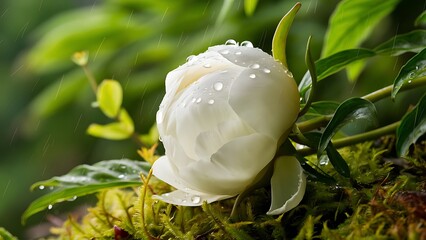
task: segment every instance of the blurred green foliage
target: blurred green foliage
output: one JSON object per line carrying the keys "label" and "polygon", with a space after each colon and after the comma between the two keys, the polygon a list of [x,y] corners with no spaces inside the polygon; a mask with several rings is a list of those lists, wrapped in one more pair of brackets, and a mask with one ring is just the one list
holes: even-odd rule
{"label": "blurred green foliage", "polygon": [[[294,1],[282,0],[249,1],[149,0],[61,1],[49,0],[2,0],[0,4],[0,98],[0,149],[3,153],[0,163],[0,224],[19,237],[25,237],[25,230],[20,224],[20,216],[28,204],[41,193],[29,194],[29,186],[34,182],[67,172],[71,168],[82,163],[93,163],[104,159],[137,158],[136,147],[130,140],[111,142],[94,138],[85,134],[90,122],[107,123],[107,119],[98,111],[89,106],[96,99],[82,70],[74,65],[70,58],[75,51],[89,50],[89,65],[98,81],[105,79],[116,79],[123,85],[123,105],[135,122],[135,128],[140,133],[147,133],[153,124],[156,112],[164,91],[164,78],[168,72],[184,62],[189,55],[204,51],[209,45],[220,44],[231,38],[240,42],[247,40],[268,52],[271,48],[271,39],[278,21],[294,5]],[[313,35],[312,47],[314,58],[319,58],[330,16],[339,0],[304,0],[290,32],[287,50],[288,64],[296,79],[300,80],[306,70],[303,59],[308,36]],[[407,56],[401,56],[399,60],[377,57],[366,63],[365,77],[348,86],[344,73],[340,73],[319,87],[326,99],[338,100],[353,95],[358,96],[391,83]],[[363,42],[363,46],[374,47],[397,33],[408,32],[414,28],[413,22],[425,6],[419,0],[405,0],[400,3],[390,16],[381,21],[371,36]],[[381,118],[391,122],[405,111],[385,113]],[[410,96],[402,94],[398,101],[408,105],[407,98],[417,95],[410,92]],[[29,221],[29,226],[41,223],[43,215]],[[256,5],[256,10],[244,9],[244,1]],[[384,101],[378,107],[386,108],[388,102]],[[383,76],[382,72],[388,72],[388,76]]]}

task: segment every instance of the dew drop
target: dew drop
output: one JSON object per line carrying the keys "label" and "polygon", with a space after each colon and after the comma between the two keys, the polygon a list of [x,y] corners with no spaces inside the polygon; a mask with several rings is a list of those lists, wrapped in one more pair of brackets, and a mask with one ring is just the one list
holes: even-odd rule
{"label": "dew drop", "polygon": [[203,100],[201,98],[197,98],[196,101],[196,103],[199,103]]}
{"label": "dew drop", "polygon": [[196,102],[196,98],[192,98],[191,102],[194,103]]}
{"label": "dew drop", "polygon": [[206,68],[211,68],[211,64],[207,64],[209,63],[205,64],[202,66]]}
{"label": "dew drop", "polygon": [[210,103],[210,105],[214,104],[215,101],[212,99],[211,98],[208,102],[209,105]]}
{"label": "dew drop", "polygon": [[409,80],[408,82],[409,84],[412,83],[412,80]]}
{"label": "dew drop", "polygon": [[164,193],[166,194],[163,194],[163,196],[167,197],[171,194],[168,193]]}
{"label": "dew drop", "polygon": [[229,50],[224,50],[220,52],[225,55],[228,54],[229,54]]}
{"label": "dew drop", "polygon": [[118,177],[120,179],[122,179],[126,176],[124,174],[120,174]]}
{"label": "dew drop", "polygon": [[163,140],[161,136],[159,136],[159,141],[162,142]]}
{"label": "dew drop", "polygon": [[243,41],[241,44],[241,46],[253,48],[253,44],[249,41]]}
{"label": "dew drop", "polygon": [[253,79],[257,77],[256,76],[255,74],[250,74],[249,77]]}
{"label": "dew drop", "polygon": [[249,68],[254,69],[259,69],[260,67],[260,65],[258,64],[253,64],[249,66]]}
{"label": "dew drop", "polygon": [[45,189],[45,186],[44,185],[40,185],[38,188],[41,190]]}
{"label": "dew drop", "polygon": [[226,41],[225,44],[226,45],[235,46],[239,44],[233,39],[230,39]]}
{"label": "dew drop", "polygon": [[122,169],[126,169],[128,167],[124,165],[121,165],[120,168]]}
{"label": "dew drop", "polygon": [[48,210],[51,210],[53,207],[53,205],[51,204],[48,205]]}
{"label": "dew drop", "polygon": [[199,196],[192,196],[191,198],[191,202],[195,204],[196,204],[200,203],[201,199],[201,197]]}
{"label": "dew drop", "polygon": [[191,55],[187,57],[186,60],[188,62],[194,60],[195,60],[195,55]]}
{"label": "dew drop", "polygon": [[270,70],[271,69],[265,68],[262,70],[266,73],[270,73],[272,71]]}
{"label": "dew drop", "polygon": [[77,199],[77,196],[73,196],[73,197],[67,200],[67,201],[71,201],[69,202],[74,201]]}
{"label": "dew drop", "polygon": [[241,55],[242,53],[243,52],[239,51],[234,54],[238,55]]}
{"label": "dew drop", "polygon": [[290,71],[286,69],[284,72],[291,78],[293,78],[293,75],[291,71],[290,73]]}
{"label": "dew drop", "polygon": [[415,73],[414,72],[410,72],[412,73],[409,73],[408,78],[413,79],[415,77]]}
{"label": "dew drop", "polygon": [[223,83],[221,82],[216,82],[215,84],[214,82],[213,88],[217,91],[221,91],[223,88]]}

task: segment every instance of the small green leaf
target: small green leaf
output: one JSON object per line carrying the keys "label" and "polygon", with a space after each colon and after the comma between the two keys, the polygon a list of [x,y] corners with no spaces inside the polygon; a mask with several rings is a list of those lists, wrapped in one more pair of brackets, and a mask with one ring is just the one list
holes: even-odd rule
{"label": "small green leaf", "polygon": [[339,174],[345,177],[349,178],[350,176],[350,171],[349,167],[347,163],[336,149],[331,142],[329,142],[326,148],[326,152],[329,160],[330,162]]}
{"label": "small green leaf", "polygon": [[246,15],[248,16],[252,16],[256,8],[258,1],[259,0],[244,0],[244,10]]}
{"label": "small green leaf", "polygon": [[119,112],[122,103],[123,93],[122,88],[119,82],[115,80],[103,80],[99,86],[97,92],[97,101],[102,112],[107,116],[111,118],[115,118]]}
{"label": "small green leaf", "polygon": [[307,65],[310,77],[310,89],[309,94],[305,100],[305,105],[299,113],[299,116],[303,116],[309,109],[312,103],[316,89],[317,82],[317,78],[315,64],[312,56],[310,47],[311,37],[309,37],[308,40],[305,55],[305,64]]}
{"label": "small green leaf", "polygon": [[146,175],[151,167],[149,163],[140,161],[135,161],[124,159],[119,160],[111,160],[99,162],[93,165],[81,165],[71,170],[68,174],[61,176],[52,178],[48,180],[36,183],[30,188],[35,189],[43,189],[51,187],[56,189],[33,201],[23,214],[22,219],[23,224],[31,216],[45,209],[54,204],[97,192],[105,189],[117,187],[123,188],[142,185],[139,174],[141,173]]}
{"label": "small green leaf", "polygon": [[426,133],[426,94],[424,94],[414,109],[409,113],[405,116],[403,118],[400,125],[397,129],[397,134],[396,149],[399,156],[403,156],[407,155],[410,145],[416,142],[419,137]]}
{"label": "small green leaf", "polygon": [[411,58],[401,69],[399,73],[394,82],[391,97],[393,100],[403,85],[408,84],[417,79],[426,76],[426,48]]}
{"label": "small green leaf", "polygon": [[321,182],[328,184],[335,184],[336,180],[332,177],[321,170],[319,167],[315,166],[317,168],[315,168],[308,164],[309,161],[305,158],[299,154],[294,155],[298,160],[305,172],[311,180]]}
{"label": "small green leaf", "polygon": [[424,11],[416,18],[415,22],[415,26],[420,27],[425,27],[426,25],[426,11]]}
{"label": "small green leaf", "polygon": [[120,140],[129,138],[133,134],[134,130],[134,125],[133,121],[128,114],[124,109],[122,109],[119,116],[119,122],[116,122],[104,125],[96,124],[92,124],[88,127],[87,132],[90,135],[97,137],[113,140]]}
{"label": "small green leaf", "polygon": [[348,123],[361,119],[370,120],[375,120],[376,114],[376,109],[373,103],[367,100],[360,98],[352,98],[343,102],[337,109],[333,117],[328,124],[325,129],[322,135],[319,143],[318,152],[319,156],[326,148],[334,135],[340,128]]}
{"label": "small green leaf", "polygon": [[309,96],[309,94],[311,87],[312,79],[311,75],[309,71],[307,71],[303,77],[300,83],[299,82],[298,88],[301,98],[301,103],[306,103],[307,100]]}
{"label": "small green leaf", "polygon": [[150,146],[153,145],[158,142],[159,138],[159,134],[158,131],[157,126],[155,123],[150,129],[148,133],[146,134],[141,135],[140,138],[143,143]]}
{"label": "small green leaf", "polygon": [[4,228],[0,227],[0,239],[3,240],[17,240],[17,238],[15,237],[6,230]]}
{"label": "small green leaf", "polygon": [[294,6],[281,20],[278,25],[274,34],[272,42],[272,49],[273,57],[277,60],[279,60],[286,68],[288,67],[286,59],[286,42],[288,33],[294,19],[297,13],[301,6],[301,3],[297,2]]}
{"label": "small green leaf", "polygon": [[334,54],[328,57],[321,59],[316,62],[316,69],[318,77],[318,80],[321,80],[328,76],[337,72],[343,69],[349,64],[361,59],[363,59],[375,56],[375,52],[367,49],[351,49],[349,50],[345,50]]}
{"label": "small green leaf", "polygon": [[326,57],[343,50],[355,48],[367,38],[377,24],[387,15],[393,10],[400,0],[351,0],[344,0],[339,3],[330,19],[328,28],[325,39],[322,56]]}
{"label": "small green leaf", "polygon": [[407,52],[413,52],[417,53],[426,48],[426,30],[417,30],[404,34],[398,35],[394,37],[383,43],[374,49],[376,53],[381,54],[393,56],[397,56],[403,54]]}

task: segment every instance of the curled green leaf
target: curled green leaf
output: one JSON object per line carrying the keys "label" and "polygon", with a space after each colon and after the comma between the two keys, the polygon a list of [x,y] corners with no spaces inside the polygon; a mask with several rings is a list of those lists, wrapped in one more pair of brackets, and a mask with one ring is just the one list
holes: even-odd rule
{"label": "curled green leaf", "polygon": [[107,116],[111,118],[115,118],[118,114],[121,107],[122,102],[123,94],[122,88],[119,82],[115,80],[103,80],[99,86],[97,90],[97,101],[102,112]]}
{"label": "curled green leaf", "polygon": [[278,25],[275,31],[272,42],[272,49],[273,57],[277,60],[278,60],[286,67],[288,67],[286,59],[286,49],[285,51],[287,37],[289,30],[296,15],[301,6],[301,2],[297,2],[294,6],[281,20]]}
{"label": "curled green leaf", "polygon": [[423,49],[423,50],[411,58],[401,69],[399,73],[394,82],[392,91],[391,96],[392,99],[395,99],[396,96],[399,91],[403,85],[408,84],[409,84],[417,79],[421,78],[426,77],[426,48]]}
{"label": "curled green leaf", "polygon": [[397,129],[397,135],[396,148],[398,156],[403,156],[407,155],[410,145],[416,142],[419,137],[426,133],[426,94],[424,94],[419,102],[414,109],[403,118],[400,125]]}

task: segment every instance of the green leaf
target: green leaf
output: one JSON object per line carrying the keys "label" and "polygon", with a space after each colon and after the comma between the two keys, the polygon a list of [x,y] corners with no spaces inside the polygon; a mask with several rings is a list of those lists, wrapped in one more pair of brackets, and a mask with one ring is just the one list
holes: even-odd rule
{"label": "green leaf", "polygon": [[410,145],[416,142],[419,137],[426,133],[426,94],[424,94],[414,109],[409,113],[405,116],[403,118],[400,125],[397,129],[397,134],[396,149],[399,156],[403,156],[407,155]]}
{"label": "green leaf", "polygon": [[96,124],[92,124],[88,127],[87,132],[90,135],[97,137],[113,140],[120,140],[129,138],[133,134],[134,130],[134,125],[133,121],[128,114],[126,110],[122,109],[119,116],[119,122],[116,122],[104,125]]}
{"label": "green leaf", "polygon": [[326,148],[326,152],[329,160],[330,162],[339,174],[345,177],[349,178],[350,176],[350,171],[349,167],[347,163],[340,154],[331,142],[329,142]]}
{"label": "green leaf", "polygon": [[15,237],[6,230],[4,228],[0,227],[0,239],[3,240],[17,240],[17,238]]}
{"label": "green leaf", "polygon": [[426,25],[426,11],[424,11],[416,18],[415,22],[415,26],[420,27],[425,27]]}
{"label": "green leaf", "polygon": [[408,84],[417,79],[426,76],[426,48],[411,58],[401,69],[398,75],[394,81],[391,97],[393,100],[403,85]]}
{"label": "green leaf", "polygon": [[381,54],[393,56],[397,56],[403,54],[407,52],[413,52],[417,53],[426,48],[426,30],[417,30],[404,34],[398,35],[394,37],[383,43],[374,49],[376,53]]}
{"label": "green leaf", "polygon": [[99,86],[96,94],[98,103],[100,108],[105,115],[111,118],[115,118],[118,114],[121,107],[123,95],[123,91],[121,86],[119,82],[115,80],[103,80]]}
{"label": "green leaf", "polygon": [[382,19],[392,11],[400,0],[343,0],[338,5],[330,19],[328,28],[325,39],[322,56],[326,57],[343,50],[355,48],[368,37],[374,28],[380,21]]}
{"label": "green leaf", "polygon": [[327,115],[331,115],[335,112],[339,105],[339,103],[338,102],[330,101],[320,101],[316,102],[313,102],[310,108],[306,114],[305,113],[304,117],[309,117],[309,118],[322,116]]}
{"label": "green leaf", "polygon": [[286,59],[286,42],[288,33],[294,19],[297,13],[301,6],[301,3],[296,3],[290,11],[282,18],[277,27],[273,37],[272,44],[272,49],[273,57],[277,60],[279,60],[286,68],[288,67]]}
{"label": "green leaf", "polygon": [[252,16],[256,8],[258,1],[259,0],[244,0],[244,10],[246,15],[248,16]]}
{"label": "green leaf", "polygon": [[310,90],[308,95],[307,98],[305,93],[304,95],[305,105],[299,113],[299,116],[303,116],[309,109],[312,103],[316,89],[317,82],[317,78],[315,65],[311,52],[310,44],[311,40],[311,37],[309,37],[308,40],[305,55],[305,64],[307,65],[309,73],[310,79]]}
{"label": "green leaf", "polygon": [[311,180],[321,182],[328,184],[335,184],[336,180],[332,177],[321,170],[321,169],[315,165],[316,169],[310,165],[309,166],[308,160],[299,154],[294,155],[298,160],[305,172]]}
{"label": "green leaf", "polygon": [[151,146],[158,142],[159,138],[159,134],[158,131],[157,126],[155,123],[150,129],[148,133],[146,134],[141,135],[140,138],[143,143],[149,146]]}
{"label": "green leaf", "polygon": [[312,80],[311,74],[308,70],[303,77],[301,81],[298,86],[298,88],[301,98],[301,103],[306,103],[307,99],[308,99],[311,86]]}
{"label": "green leaf", "polygon": [[343,102],[337,109],[333,117],[325,128],[320,140],[318,150],[319,155],[326,149],[329,143],[334,135],[340,128],[348,123],[361,119],[370,120],[375,120],[376,114],[376,109],[373,103],[367,100],[360,98],[352,98]]}
{"label": "green leaf", "polygon": [[362,59],[375,56],[375,52],[367,49],[351,49],[349,50],[345,50],[334,54],[328,57],[321,59],[316,62],[316,69],[318,77],[318,80],[322,80],[326,77],[339,71],[346,67],[347,65],[356,61]]}
{"label": "green leaf", "polygon": [[139,174],[141,173],[146,175],[151,167],[149,163],[140,161],[134,161],[126,159],[122,159],[120,160],[111,160],[99,162],[93,165],[81,165],[71,170],[68,174],[61,176],[52,178],[48,180],[35,183],[31,188],[34,189],[43,189],[51,187],[56,189],[33,201],[23,214],[22,219],[23,224],[31,216],[57,203],[74,199],[78,197],[98,192],[105,189],[117,187],[123,188],[142,185]]}

